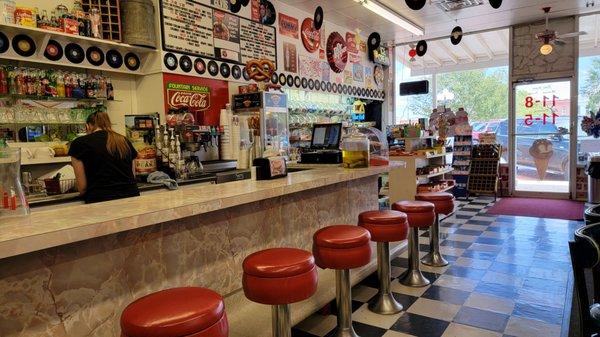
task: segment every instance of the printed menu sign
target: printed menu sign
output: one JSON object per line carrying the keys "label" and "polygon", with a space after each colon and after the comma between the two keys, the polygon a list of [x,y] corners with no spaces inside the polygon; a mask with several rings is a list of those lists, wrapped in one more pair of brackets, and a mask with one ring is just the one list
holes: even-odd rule
{"label": "printed menu sign", "polygon": [[160,0],[163,40],[163,49],[165,50],[245,64],[250,59],[265,59],[276,62],[276,36],[274,27],[268,26],[200,4],[192,0]]}

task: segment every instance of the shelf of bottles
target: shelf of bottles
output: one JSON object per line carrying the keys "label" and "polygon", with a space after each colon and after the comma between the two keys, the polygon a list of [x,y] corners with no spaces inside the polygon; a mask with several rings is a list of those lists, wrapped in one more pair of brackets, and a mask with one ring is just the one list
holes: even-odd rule
{"label": "shelf of bottles", "polygon": [[311,92],[294,89],[284,89],[289,98],[288,105],[289,109],[290,139],[292,146],[297,147],[308,147],[311,141],[313,124],[320,123],[343,123],[344,127],[349,127],[352,123],[352,111],[354,100],[355,99],[349,96],[328,94],[317,92]]}

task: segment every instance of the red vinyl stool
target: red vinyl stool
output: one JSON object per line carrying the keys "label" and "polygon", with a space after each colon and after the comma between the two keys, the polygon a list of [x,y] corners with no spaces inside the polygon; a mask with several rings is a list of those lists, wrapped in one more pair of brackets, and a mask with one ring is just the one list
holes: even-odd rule
{"label": "red vinyl stool", "polygon": [[317,231],[313,237],[313,252],[317,265],[324,269],[334,269],[336,277],[336,301],[338,310],[337,319],[337,328],[333,336],[336,337],[358,337],[352,326],[352,319],[350,269],[364,266],[368,264],[371,258],[370,235],[368,231],[362,227],[347,225],[336,225],[323,228]]}
{"label": "red vinyl stool", "polygon": [[364,212],[359,215],[359,225],[369,231],[371,235],[371,240],[377,243],[378,276],[380,284],[378,293],[374,300],[369,303],[369,308],[372,312],[389,315],[398,313],[403,310],[402,305],[396,301],[390,290],[391,272],[389,243],[406,240],[408,229],[407,215],[398,211],[386,210],[380,211],[370,211]]}
{"label": "red vinyl stool", "polygon": [[247,298],[255,302],[272,306],[272,336],[277,337],[291,337],[291,323],[289,305],[309,298],[316,292],[317,286],[318,274],[314,258],[310,252],[293,248],[274,248],[257,252],[250,255],[243,261],[243,289]]}
{"label": "red vinyl stool", "polygon": [[409,262],[408,270],[399,277],[399,282],[407,286],[418,287],[428,286],[431,282],[423,275],[420,269],[419,252],[419,229],[431,227],[435,220],[435,205],[429,202],[419,201],[402,201],[393,204],[391,209],[406,213],[408,218],[409,228],[408,252]]}
{"label": "red vinyl stool", "polygon": [[425,201],[433,203],[435,207],[436,220],[430,230],[430,252],[420,260],[423,264],[435,267],[442,267],[449,264],[447,260],[442,255],[440,251],[439,236],[440,214],[449,215],[454,212],[455,203],[455,199],[452,194],[444,192],[433,192],[429,193],[416,194],[416,200]]}
{"label": "red vinyl stool", "polygon": [[208,289],[196,287],[186,287],[182,288],[173,288],[153,293],[138,299],[127,306],[121,314],[121,337],[227,337],[229,330],[222,297],[213,291]]}

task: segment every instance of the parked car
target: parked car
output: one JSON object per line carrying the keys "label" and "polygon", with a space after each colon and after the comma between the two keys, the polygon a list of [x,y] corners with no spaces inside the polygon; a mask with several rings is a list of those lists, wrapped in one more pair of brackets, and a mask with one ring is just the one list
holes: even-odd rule
{"label": "parked car", "polygon": [[476,130],[475,125],[474,123],[472,136],[474,144],[478,144],[479,140],[479,137],[481,133],[492,133],[496,132],[501,121],[497,120],[492,120],[492,121],[480,123],[480,124]]}

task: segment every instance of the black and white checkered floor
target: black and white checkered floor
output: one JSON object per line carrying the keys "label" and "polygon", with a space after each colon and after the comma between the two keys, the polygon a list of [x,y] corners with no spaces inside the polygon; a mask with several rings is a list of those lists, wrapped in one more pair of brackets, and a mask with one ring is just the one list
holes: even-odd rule
{"label": "black and white checkered floor", "polygon": [[[392,291],[405,310],[399,314],[387,316],[374,314],[368,310],[367,303],[377,292],[378,281],[375,273],[353,288],[353,316],[355,329],[361,337],[511,337],[557,337],[566,336],[570,305],[572,293],[567,290],[571,271],[568,242],[576,228],[582,226],[583,222],[539,218],[487,215],[486,210],[493,205],[493,198],[479,198],[467,203],[461,202],[459,209],[454,215],[444,220],[440,229],[442,252],[450,262],[450,266],[442,268],[421,267],[433,285],[421,288],[403,287],[396,278],[407,268],[407,252],[392,261]],[[331,336],[336,324],[336,316],[317,313],[295,326],[292,335],[296,337]],[[423,233],[420,239],[422,255],[428,250],[428,233]]]}

